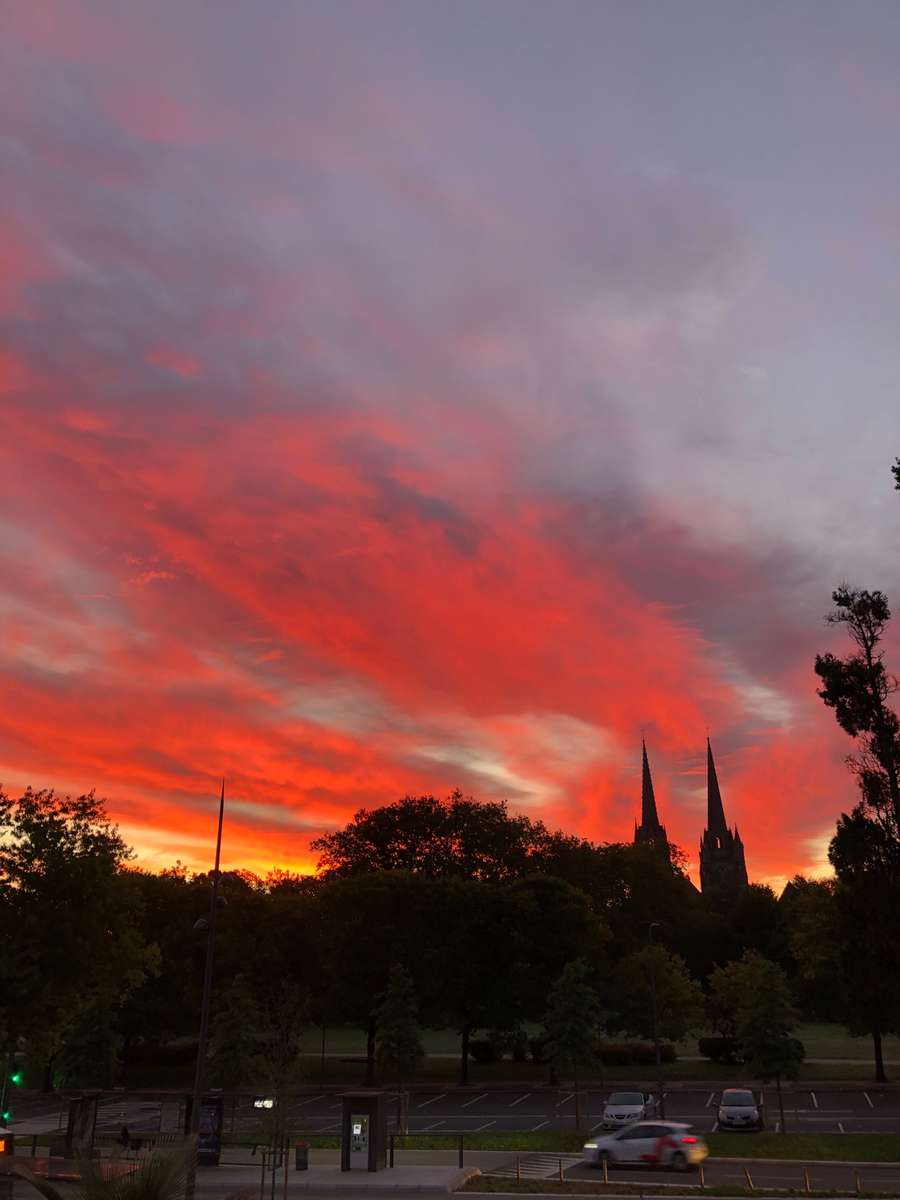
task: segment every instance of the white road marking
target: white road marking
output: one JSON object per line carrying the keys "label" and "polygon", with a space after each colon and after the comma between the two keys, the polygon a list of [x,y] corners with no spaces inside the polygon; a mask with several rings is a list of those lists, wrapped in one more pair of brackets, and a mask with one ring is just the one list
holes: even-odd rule
{"label": "white road marking", "polygon": [[477,1128],[472,1132],[480,1132],[487,1129],[491,1126],[496,1124],[496,1121],[490,1121]]}
{"label": "white road marking", "polygon": [[310,1099],[305,1100],[298,1103],[298,1107],[313,1103],[324,1098],[325,1098],[325,1094],[321,1094]]}
{"label": "white road marking", "polygon": [[867,1102],[870,1108],[874,1108],[874,1105],[867,1091],[863,1091],[862,1095],[863,1095]]}
{"label": "white road marking", "polygon": [[715,1096],[715,1092],[711,1092],[705,1106],[707,1108],[711,1106],[713,1102]]}
{"label": "white road marking", "polygon": [[810,1095],[814,1106],[817,1110],[819,1107],[818,1101],[814,1092],[810,1091]]}
{"label": "white road marking", "polygon": [[327,1133],[325,1132],[339,1131],[341,1127],[340,1124],[335,1124],[326,1127],[320,1132]]}
{"label": "white road marking", "polygon": [[329,1105],[329,1109],[334,1109],[342,1107],[342,1101],[337,1102],[339,1103]]}
{"label": "white road marking", "polygon": [[423,1133],[424,1132],[435,1129],[442,1125],[446,1124],[446,1121],[440,1120],[428,1126],[424,1127]]}
{"label": "white road marking", "polygon": [[713,1133],[717,1131],[719,1125],[718,1120],[716,1120],[713,1125],[711,1132],[713,1132]]}
{"label": "white road marking", "polygon": [[420,1109],[429,1105],[441,1099],[445,1098],[447,1094],[444,1093],[437,1096],[431,1098],[421,1103],[416,1105],[416,1109]]}
{"label": "white road marking", "polygon": [[780,1130],[780,1119],[776,1119],[775,1126],[775,1130],[774,1130],[777,1134]]}
{"label": "white road marking", "polygon": [[549,1120],[545,1120],[532,1128],[532,1132],[539,1130],[549,1124]]}
{"label": "white road marking", "polygon": [[464,1108],[473,1105],[483,1099],[487,1098],[489,1094],[485,1093],[475,1098],[470,1100],[463,1103],[460,1107]]}
{"label": "white road marking", "polygon": [[532,1093],[528,1093],[519,1097],[510,1103],[507,1107],[512,1107],[519,1104],[528,1098],[532,1095]]}
{"label": "white road marking", "polygon": [[555,1107],[560,1107],[562,1106],[574,1097],[574,1093],[571,1093],[565,1097],[561,1100],[556,1103]]}
{"label": "white road marking", "polygon": [[594,1132],[599,1129],[603,1126],[603,1121],[600,1121],[592,1127],[590,1132]]}
{"label": "white road marking", "polygon": [[845,1130],[843,1124],[840,1122],[838,1122],[838,1128],[840,1133],[844,1134]]}

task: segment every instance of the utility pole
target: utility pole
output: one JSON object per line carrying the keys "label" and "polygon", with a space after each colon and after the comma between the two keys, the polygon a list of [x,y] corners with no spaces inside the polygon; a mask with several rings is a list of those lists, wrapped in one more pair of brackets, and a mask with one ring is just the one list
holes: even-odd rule
{"label": "utility pole", "polygon": [[[651,956],[650,967],[650,978],[652,1029],[655,1057],[658,1092],[658,1111],[660,1118],[665,1119],[665,1099],[662,1066],[661,1049],[658,1030],[658,1013],[655,965]],[[648,946],[654,946],[654,930],[660,926],[660,922],[650,922],[648,929]]]}
{"label": "utility pole", "polygon": [[220,861],[225,795],[223,778],[220,801],[215,858],[208,919],[201,918],[195,925],[195,929],[206,929],[206,947],[204,977],[201,1004],[201,1015],[194,1083],[189,1126],[189,1161],[185,1189],[186,1200],[193,1200],[196,1182],[197,1148],[204,1083],[206,1050],[208,1033],[216,919],[219,903]]}

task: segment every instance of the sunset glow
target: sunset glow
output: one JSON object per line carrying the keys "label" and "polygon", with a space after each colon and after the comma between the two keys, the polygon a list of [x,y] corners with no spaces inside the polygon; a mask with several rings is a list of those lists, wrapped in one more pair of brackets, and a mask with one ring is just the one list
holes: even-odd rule
{"label": "sunset glow", "polygon": [[312,3],[118,5],[61,0],[10,0],[0,18],[0,697],[0,777],[7,792],[29,785],[101,793],[144,864],[209,865],[220,777],[227,778],[226,866],[312,870],[309,841],[364,807],[456,787],[598,841],[630,838],[640,803],[640,736],[646,737],[661,818],[695,870],[705,811],[706,734],[713,740],[727,817],[741,829],[751,880],[822,870],[830,830],[855,793],[842,759],[851,747],[815,694],[814,653],[842,643],[821,621],[839,579],[882,589],[900,606],[900,512],[888,470],[900,447],[900,167],[882,152],[897,134],[900,10],[762,6],[662,6],[640,3]]}

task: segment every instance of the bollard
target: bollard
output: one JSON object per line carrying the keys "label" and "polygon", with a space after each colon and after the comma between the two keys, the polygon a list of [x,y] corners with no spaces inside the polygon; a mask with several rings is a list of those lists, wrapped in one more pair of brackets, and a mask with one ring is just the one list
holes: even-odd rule
{"label": "bollard", "polygon": [[558,1161],[558,1178],[560,1183],[564,1182],[564,1176],[562,1160],[561,1157]]}
{"label": "bollard", "polygon": [[602,1161],[603,1169],[603,1180],[604,1184],[609,1184],[608,1169],[608,1159],[604,1156]]}
{"label": "bollard", "polygon": [[743,1168],[747,1184],[748,1190],[752,1192],[755,1190],[751,1175],[750,1174],[749,1170],[746,1166]]}
{"label": "bollard", "polygon": [[703,1163],[701,1162],[698,1167],[699,1185],[701,1189],[705,1187],[705,1173]]}
{"label": "bollard", "polygon": [[808,1168],[804,1167],[804,1188],[807,1194],[811,1193],[811,1183],[809,1175]]}

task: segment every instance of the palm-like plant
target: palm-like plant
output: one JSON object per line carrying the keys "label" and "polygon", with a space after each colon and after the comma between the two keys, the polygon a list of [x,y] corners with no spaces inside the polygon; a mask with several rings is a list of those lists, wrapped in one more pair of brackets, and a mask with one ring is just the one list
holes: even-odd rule
{"label": "palm-like plant", "polygon": [[[122,1170],[123,1160],[84,1159],[79,1162],[80,1183],[75,1195],[78,1200],[182,1200],[185,1191],[188,1163],[185,1153],[162,1153],[156,1152],[135,1163],[131,1170]],[[13,1161],[12,1170],[30,1183],[47,1200],[71,1200],[72,1192],[67,1188],[64,1194],[50,1182],[36,1175],[28,1168]]]}

